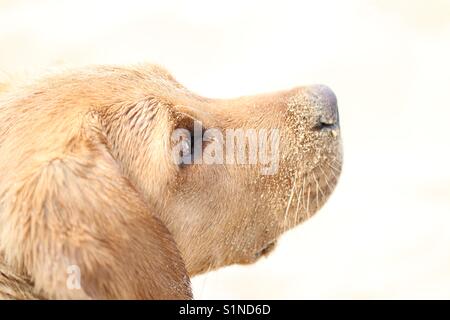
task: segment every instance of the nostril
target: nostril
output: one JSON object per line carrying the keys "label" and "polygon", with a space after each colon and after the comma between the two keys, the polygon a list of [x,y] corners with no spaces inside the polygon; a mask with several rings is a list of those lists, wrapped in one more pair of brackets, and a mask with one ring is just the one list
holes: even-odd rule
{"label": "nostril", "polygon": [[311,87],[310,92],[310,96],[317,113],[317,120],[314,129],[318,130],[331,129],[336,129],[339,125],[339,116],[336,96],[332,90],[328,87],[323,85],[316,85]]}
{"label": "nostril", "polygon": [[322,115],[319,118],[319,123],[320,123],[324,125],[333,125],[337,123],[337,119],[334,113],[330,113]]}
{"label": "nostril", "polygon": [[296,88],[288,93],[293,95],[289,102],[287,112],[289,119],[297,120],[296,125],[299,123],[306,125],[309,130],[314,130],[319,131],[329,129],[336,132],[339,127],[339,115],[336,96],[332,90],[327,86],[323,85],[312,85],[310,86]]}
{"label": "nostril", "polygon": [[337,123],[336,121],[332,120],[327,120],[321,119],[319,122],[322,127],[331,127],[336,125]]}
{"label": "nostril", "polygon": [[338,121],[330,119],[324,118],[326,117],[321,117],[314,128],[316,130],[333,129],[337,128],[338,124]]}

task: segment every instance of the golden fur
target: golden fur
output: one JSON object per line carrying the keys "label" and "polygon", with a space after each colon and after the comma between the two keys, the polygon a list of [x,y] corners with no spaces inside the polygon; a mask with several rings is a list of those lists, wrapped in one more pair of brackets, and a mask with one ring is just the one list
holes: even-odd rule
{"label": "golden fur", "polygon": [[[341,168],[339,128],[333,129],[333,135],[313,128],[323,109],[318,108],[330,98],[320,94],[322,89],[304,87],[272,94],[228,100],[207,99],[192,93],[178,83],[162,68],[151,65],[131,68],[113,67],[94,67],[67,72],[42,79],[31,85],[9,88],[0,101],[0,298],[188,299],[192,297],[189,276],[234,263],[250,263],[270,250],[278,235],[309,217],[320,208],[334,188]],[[171,159],[171,134],[174,129],[186,126],[193,119],[201,120],[204,126],[216,128],[280,128],[282,134],[279,172],[271,177],[259,174],[259,166],[241,165],[194,165],[184,168],[175,165]],[[75,265],[80,269],[81,289],[68,288],[68,269]]]}

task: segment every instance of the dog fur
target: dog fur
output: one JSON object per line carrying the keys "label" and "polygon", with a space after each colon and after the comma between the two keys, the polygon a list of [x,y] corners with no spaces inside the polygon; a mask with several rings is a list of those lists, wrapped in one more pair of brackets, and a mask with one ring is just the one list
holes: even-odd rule
{"label": "dog fur", "polygon": [[[323,87],[301,88],[270,94],[227,100],[207,99],[190,92],[176,81],[166,70],[153,65],[134,67],[91,67],[50,76],[26,86],[8,88],[0,99],[0,286],[0,298],[103,299],[192,299],[189,277],[216,268],[235,263],[251,263],[267,252],[280,234],[308,218],[322,206],[334,188],[341,169],[339,127],[334,127],[333,134],[314,129],[318,118],[325,113],[337,119],[334,113],[323,107],[334,99]],[[204,125],[220,129],[241,127],[282,128],[280,170],[275,176],[262,176],[259,172],[260,166],[236,165],[194,165],[182,169],[171,161],[171,134],[175,128],[188,127],[193,119],[201,120]],[[72,265],[79,269],[81,285],[78,289],[68,286],[68,273]]]}

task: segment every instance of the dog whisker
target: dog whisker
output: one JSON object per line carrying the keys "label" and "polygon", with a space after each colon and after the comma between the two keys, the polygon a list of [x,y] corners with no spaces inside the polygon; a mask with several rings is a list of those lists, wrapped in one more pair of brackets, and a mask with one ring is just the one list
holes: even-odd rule
{"label": "dog whisker", "polygon": [[313,178],[315,182],[316,188],[316,208],[320,207],[319,206],[319,189],[322,195],[323,194],[321,190],[320,189],[319,183],[314,172],[312,172]]}
{"label": "dog whisker", "polygon": [[304,188],[304,180],[303,178],[303,183],[301,188],[300,189],[298,193],[297,200],[295,215],[295,217],[294,224],[298,223],[298,215],[300,207],[301,203],[302,205],[302,200],[303,196],[302,196]]}
{"label": "dog whisker", "polygon": [[325,163],[336,172],[340,172],[340,169],[337,168],[330,163],[328,162]]}
{"label": "dog whisker", "polygon": [[296,182],[297,178],[295,175],[293,185],[291,189],[290,194],[287,205],[284,217],[284,221],[283,226],[285,232],[286,230],[287,224],[286,222],[288,213],[291,206],[292,201],[294,193],[295,193],[296,186]]}
{"label": "dog whisker", "polygon": [[309,184],[308,185],[307,199],[306,204],[306,212],[307,218],[310,218],[311,215],[309,211],[310,205],[310,198],[311,188]]}
{"label": "dog whisker", "polygon": [[339,173],[339,171],[333,167],[328,164],[330,163],[325,163],[325,165],[327,165],[331,170],[329,172],[337,181],[338,179],[337,173]]}
{"label": "dog whisker", "polygon": [[330,192],[334,191],[333,190],[333,189],[330,184],[328,180],[329,177],[328,176],[321,166],[318,168],[322,171],[323,177]]}

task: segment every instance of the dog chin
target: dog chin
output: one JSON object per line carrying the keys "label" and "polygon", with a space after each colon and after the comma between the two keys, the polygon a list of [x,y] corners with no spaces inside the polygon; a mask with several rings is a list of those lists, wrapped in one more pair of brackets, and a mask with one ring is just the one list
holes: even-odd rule
{"label": "dog chin", "polygon": [[262,257],[266,257],[272,253],[275,248],[277,243],[276,240],[270,242],[265,245],[259,250],[257,251],[253,254],[240,260],[238,263],[244,265],[248,264],[252,264],[256,262],[262,258]]}

